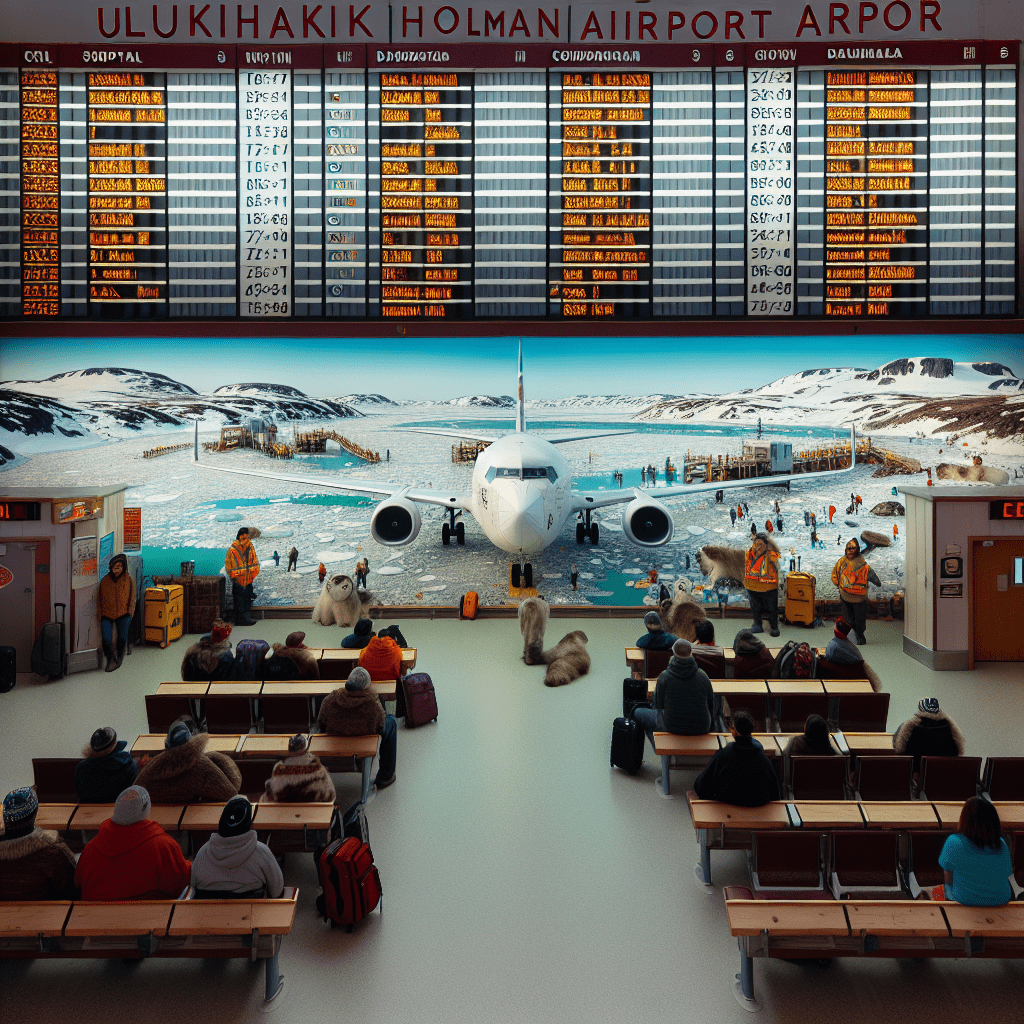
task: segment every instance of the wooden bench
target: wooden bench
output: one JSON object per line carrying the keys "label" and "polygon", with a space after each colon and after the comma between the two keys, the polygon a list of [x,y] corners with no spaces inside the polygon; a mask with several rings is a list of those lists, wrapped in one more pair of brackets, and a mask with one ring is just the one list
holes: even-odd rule
{"label": "wooden bench", "polygon": [[[624,647],[626,666],[633,678],[642,678],[644,663],[644,649],[633,646]],[[735,653],[731,646],[725,646],[723,650],[726,666],[726,678],[732,678],[732,670],[735,659]],[[782,647],[768,647],[769,654],[775,659]],[[824,656],[826,647],[816,647],[815,650],[819,658]]]}
{"label": "wooden bench", "polygon": [[127,959],[162,958],[242,958],[265,961],[265,1007],[269,1008],[283,988],[278,959],[283,937],[292,931],[299,889],[286,887],[283,898],[246,900],[193,900],[110,902],[60,901],[0,902],[0,959],[108,958]]}
{"label": "wooden bench", "polygon": [[[837,829],[930,830],[955,830],[962,804],[935,804],[925,801],[774,801],[761,807],[745,808],[699,798],[690,790],[687,799],[698,842],[700,861],[695,872],[701,884],[710,885],[712,879],[710,857],[711,849],[750,849],[753,832],[793,828],[832,831]],[[995,802],[1003,831],[1009,833],[1024,830],[1024,802]]]}
{"label": "wooden bench", "polygon": [[951,903],[924,901],[831,900],[759,901],[737,898],[744,890],[728,888],[725,892],[730,933],[737,938],[740,954],[740,971],[733,989],[738,1001],[748,1009],[757,1009],[753,986],[753,957],[796,959],[821,959],[852,956],[871,958],[1024,958],[1024,903],[1012,903],[1002,907],[980,908]]}
{"label": "wooden bench", "polygon": [[[329,772],[336,773],[352,771],[360,772],[362,777],[361,801],[365,804],[369,795],[372,762],[378,751],[381,737],[377,734],[351,737],[314,733],[309,736],[309,750],[319,758]],[[281,759],[289,756],[288,743],[291,738],[289,734],[210,734],[207,751],[218,750],[235,759]],[[131,753],[138,758],[153,757],[164,749],[165,736],[161,734],[140,735],[131,748]]]}
{"label": "wooden bench", "polygon": [[[317,658],[321,679],[328,680],[345,680],[358,660],[361,650],[357,649],[332,648],[321,649],[310,648],[311,653]],[[417,661],[417,648],[402,648],[402,663],[403,675],[407,674],[415,668]]]}

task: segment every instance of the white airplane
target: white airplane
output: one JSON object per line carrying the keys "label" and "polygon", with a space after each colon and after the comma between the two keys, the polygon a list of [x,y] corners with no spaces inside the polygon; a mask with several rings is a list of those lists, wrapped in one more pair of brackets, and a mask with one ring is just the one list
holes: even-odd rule
{"label": "white airplane", "polygon": [[[660,500],[705,491],[783,484],[851,472],[855,459],[844,469],[808,474],[777,475],[753,479],[682,484],[656,488],[657,498],[646,487],[578,493],[571,486],[572,469],[556,445],[597,437],[616,436],[608,432],[544,439],[526,431],[523,380],[522,350],[520,343],[516,431],[500,437],[486,437],[462,431],[416,430],[420,432],[489,442],[476,458],[469,494],[446,496],[441,491],[380,482],[350,481],[329,482],[321,478],[204,466],[213,470],[302,484],[318,490],[331,489],[371,495],[387,495],[372,513],[370,528],[372,538],[383,546],[400,546],[416,540],[422,525],[418,504],[438,505],[448,510],[448,520],[442,524],[441,542],[447,546],[453,536],[458,544],[465,544],[464,512],[472,515],[492,544],[516,557],[509,576],[512,586],[532,586],[532,565],[525,557],[544,550],[559,537],[569,517],[577,516],[576,543],[599,543],[599,530],[592,513],[598,508],[623,503],[621,523],[624,535],[637,546],[652,548],[670,543],[674,530],[671,512]],[[851,451],[855,450],[855,430],[851,427]]]}

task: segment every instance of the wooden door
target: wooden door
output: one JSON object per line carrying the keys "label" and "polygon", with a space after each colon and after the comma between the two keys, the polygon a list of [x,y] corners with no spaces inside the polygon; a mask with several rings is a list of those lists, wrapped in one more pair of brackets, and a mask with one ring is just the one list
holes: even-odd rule
{"label": "wooden door", "polygon": [[988,541],[974,541],[972,547],[973,617],[973,660],[978,661],[1024,661],[1024,585],[1015,584],[1015,559],[1024,558],[1024,539],[1001,538]]}

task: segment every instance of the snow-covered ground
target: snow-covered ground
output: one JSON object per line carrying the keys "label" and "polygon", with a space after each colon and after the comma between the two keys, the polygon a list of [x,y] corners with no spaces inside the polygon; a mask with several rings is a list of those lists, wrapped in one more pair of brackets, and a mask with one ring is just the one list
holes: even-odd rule
{"label": "snow-covered ground", "polygon": [[[216,473],[216,465],[337,480],[345,476],[434,487],[453,493],[468,490],[472,467],[451,463],[451,438],[404,432],[397,425],[450,416],[450,405],[377,411],[368,407],[366,417],[336,424],[353,441],[382,453],[390,449],[390,461],[371,466],[352,459],[353,467],[341,470],[322,468],[343,461],[335,455],[281,462],[250,451],[203,453],[197,467],[189,450],[145,460],[140,453],[153,442],[139,437],[104,443],[101,458],[85,458],[75,449],[39,452],[0,473],[0,486],[84,486],[122,481],[129,485],[125,504],[142,506],[145,546],[226,549],[241,523],[257,526],[263,534],[255,545],[265,567],[257,587],[259,603],[312,604],[320,590],[315,567],[322,560],[329,571],[353,572],[358,557],[370,557],[370,589],[383,604],[455,604],[465,590],[478,590],[485,604],[507,601],[508,558],[489,543],[473,520],[467,520],[465,547],[440,545],[441,511],[423,506],[423,529],[414,543],[397,549],[379,546],[368,535],[373,504],[330,506],[291,503],[288,496],[314,489],[257,478]],[[896,545],[868,556],[888,594],[902,587],[904,519],[869,515],[876,503],[892,500],[891,487],[925,482],[923,475],[873,478],[874,466],[860,466],[837,482],[809,479],[791,489],[763,488],[726,492],[730,501],[746,500],[751,515],[731,525],[728,505],[715,505],[713,492],[670,501],[676,528],[674,541],[660,549],[638,549],[623,537],[618,510],[605,510],[599,520],[601,535],[598,547],[576,545],[571,522],[563,539],[532,560],[538,589],[552,601],[578,603],[609,594],[610,580],[621,590],[624,577],[641,581],[653,567],[669,580],[685,575],[698,584],[702,578],[694,556],[702,543],[725,542],[747,547],[750,521],[762,528],[778,498],[784,521],[782,566],[788,568],[790,555],[817,576],[820,597],[835,593],[828,576],[846,538],[868,528],[890,536],[895,522],[901,533]],[[648,462],[663,468],[667,456],[679,463],[686,450],[737,455],[742,439],[710,425],[706,434],[633,433],[560,446],[578,477],[603,477],[610,488],[613,470],[636,471]],[[876,439],[885,447],[908,454],[925,465],[966,460],[963,448],[951,457],[943,441],[892,436]],[[600,414],[587,410],[586,423],[622,423],[632,410],[605,408]],[[286,556],[277,568],[270,557],[275,548],[284,556],[293,543],[300,552],[300,573],[286,573]],[[824,548],[812,551],[803,512],[815,512]],[[545,414],[535,407],[528,423],[543,436],[544,420],[567,417],[557,405]],[[474,408],[472,418],[508,421],[508,410]],[[1019,450],[1014,459],[985,459],[1014,473],[1024,461]],[[192,440],[188,429],[161,436],[164,445]],[[845,515],[851,491],[863,498],[860,515]],[[580,571],[579,591],[573,593],[567,578],[573,561]],[[807,431],[775,430],[766,434],[799,440]],[[241,504],[230,510],[212,505],[231,499]],[[638,604],[644,590],[628,590]],[[829,527],[828,506],[838,510]],[[201,442],[217,435],[200,431]]]}

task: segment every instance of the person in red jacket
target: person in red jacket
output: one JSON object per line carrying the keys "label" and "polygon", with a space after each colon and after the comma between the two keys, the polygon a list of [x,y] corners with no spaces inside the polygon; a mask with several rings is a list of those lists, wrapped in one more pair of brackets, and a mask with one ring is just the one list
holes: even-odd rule
{"label": "person in red jacket", "polygon": [[397,680],[402,679],[402,650],[391,636],[377,636],[372,638],[359,655],[358,664],[369,672],[372,681]]}
{"label": "person in red jacket", "polygon": [[75,884],[83,900],[175,899],[189,886],[191,863],[185,859],[179,846],[158,823],[148,819],[151,804],[148,792],[140,786],[132,786],[122,792],[115,803],[111,818],[102,823],[98,833],[85,847],[80,856],[75,876]]}

